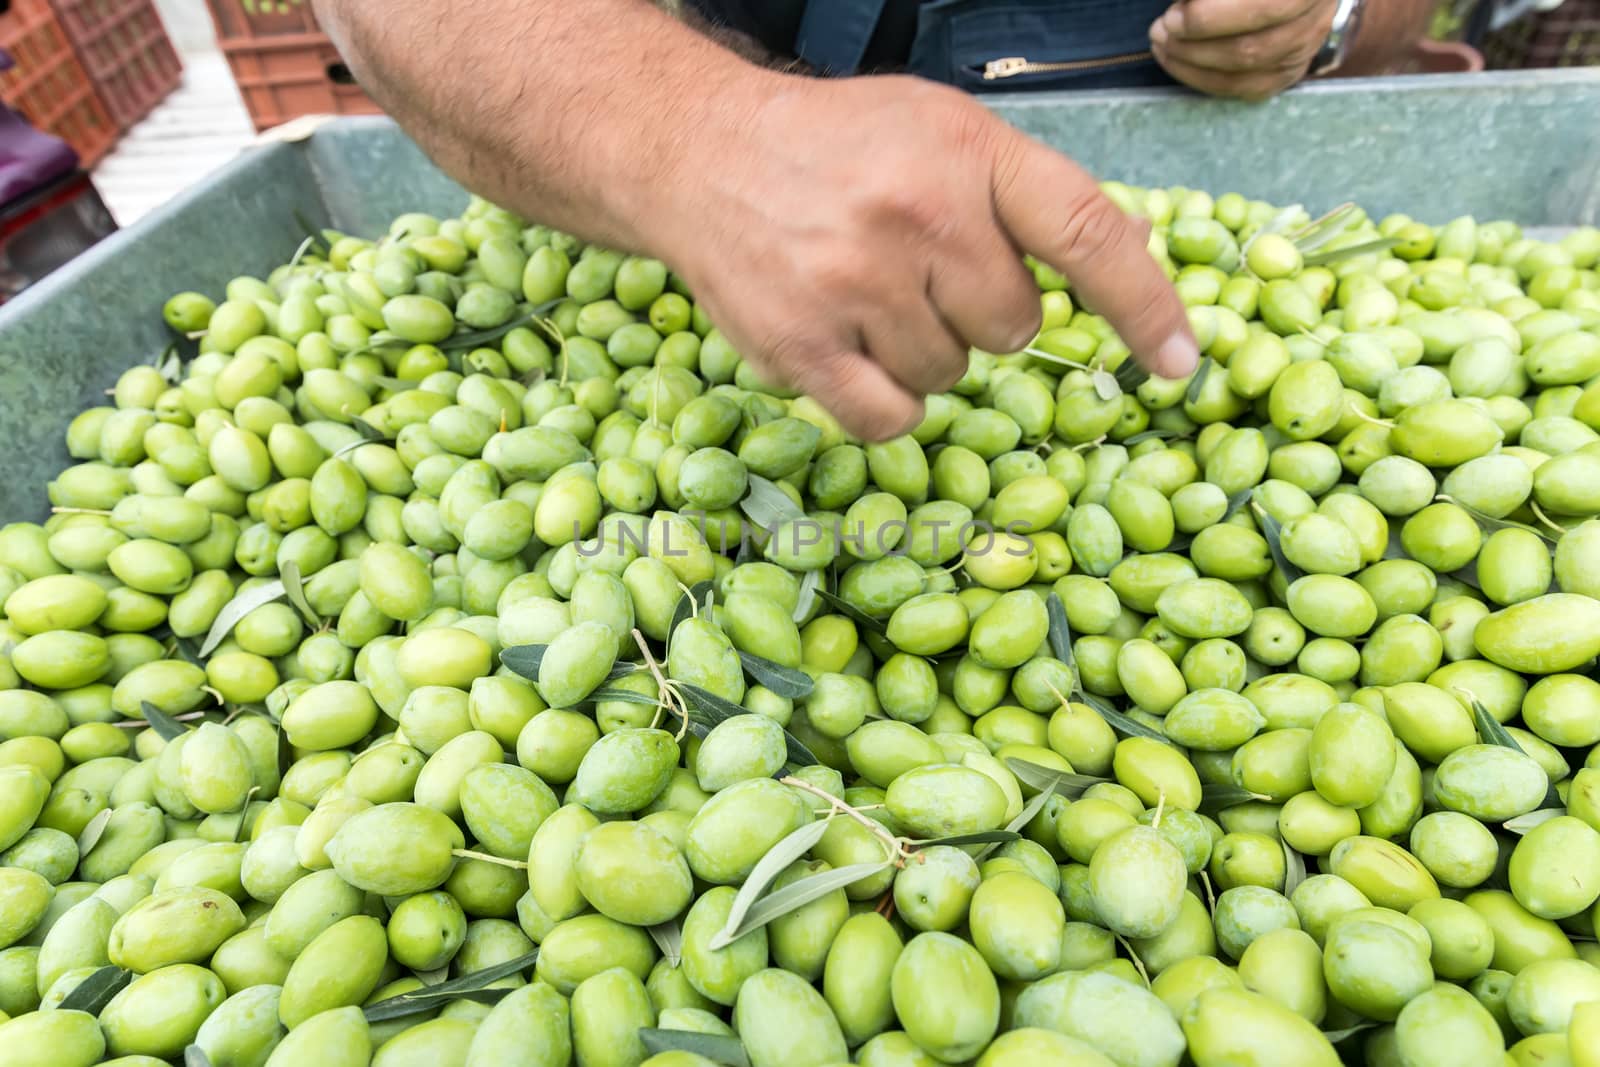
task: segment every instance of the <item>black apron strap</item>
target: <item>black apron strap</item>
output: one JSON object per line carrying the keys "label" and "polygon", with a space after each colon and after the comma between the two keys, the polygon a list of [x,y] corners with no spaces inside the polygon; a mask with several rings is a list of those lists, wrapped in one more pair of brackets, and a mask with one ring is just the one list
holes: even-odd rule
{"label": "black apron strap", "polygon": [[852,74],[858,70],[888,0],[807,0],[795,44],[796,56],[822,73],[840,76]]}

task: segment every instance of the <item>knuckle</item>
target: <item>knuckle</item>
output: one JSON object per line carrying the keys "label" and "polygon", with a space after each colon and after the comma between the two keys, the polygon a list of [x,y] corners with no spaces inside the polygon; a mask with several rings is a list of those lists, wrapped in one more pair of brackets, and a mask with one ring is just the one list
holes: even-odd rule
{"label": "knuckle", "polygon": [[1111,202],[1096,190],[1082,193],[1067,202],[1057,229],[1057,247],[1070,251],[1077,257],[1092,259],[1111,252],[1127,232],[1128,220]]}

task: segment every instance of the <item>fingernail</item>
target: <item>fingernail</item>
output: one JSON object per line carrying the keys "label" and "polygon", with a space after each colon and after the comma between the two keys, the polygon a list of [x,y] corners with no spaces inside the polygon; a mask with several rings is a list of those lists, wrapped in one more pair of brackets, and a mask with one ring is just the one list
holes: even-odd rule
{"label": "fingernail", "polygon": [[1030,328],[1024,328],[1014,333],[1007,349],[1007,353],[1019,352],[1032,343],[1037,336],[1037,330]]}
{"label": "fingernail", "polygon": [[1184,17],[1181,5],[1173,5],[1159,22],[1164,34],[1181,35],[1183,29]]}
{"label": "fingernail", "polygon": [[1157,45],[1164,45],[1168,38],[1168,30],[1163,20],[1158,20],[1151,25],[1149,33],[1149,37],[1152,42]]}
{"label": "fingernail", "polygon": [[1154,370],[1161,376],[1170,379],[1181,378],[1192,373],[1198,365],[1199,353],[1194,341],[1182,333],[1172,336],[1162,344],[1156,354]]}

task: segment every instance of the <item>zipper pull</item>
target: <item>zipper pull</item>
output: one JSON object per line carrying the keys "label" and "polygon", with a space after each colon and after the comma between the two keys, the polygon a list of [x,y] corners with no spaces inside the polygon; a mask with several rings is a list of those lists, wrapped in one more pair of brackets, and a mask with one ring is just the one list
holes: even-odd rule
{"label": "zipper pull", "polygon": [[993,80],[1011,77],[1024,72],[1031,65],[1027,59],[1020,57],[1008,57],[990,61],[985,64],[983,74],[984,80]]}

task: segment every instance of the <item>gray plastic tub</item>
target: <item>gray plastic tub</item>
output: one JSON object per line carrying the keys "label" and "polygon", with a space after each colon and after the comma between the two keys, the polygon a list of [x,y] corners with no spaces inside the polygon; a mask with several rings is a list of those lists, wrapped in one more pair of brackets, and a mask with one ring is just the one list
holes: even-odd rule
{"label": "gray plastic tub", "polygon": [[[1097,174],[1138,184],[1180,184],[1323,209],[1353,199],[1375,214],[1399,210],[1436,223],[1464,213],[1551,228],[1600,222],[1600,69],[1332,81],[1308,86],[1263,105],[1232,104],[1169,91],[994,96],[986,101],[1011,122],[1069,153]],[[0,479],[0,521],[43,517],[44,482],[67,464],[63,432],[74,413],[98,401],[124,368],[153,358],[171,340],[158,312],[168,294],[190,288],[217,294],[233,275],[263,274],[292,255],[304,234],[296,216],[358,234],[377,233],[402,210],[457,211],[467,199],[390,121],[358,118],[329,123],[304,142],[257,146],[126,231],[109,238],[0,309],[0,437],[8,451],[6,478]]]}

